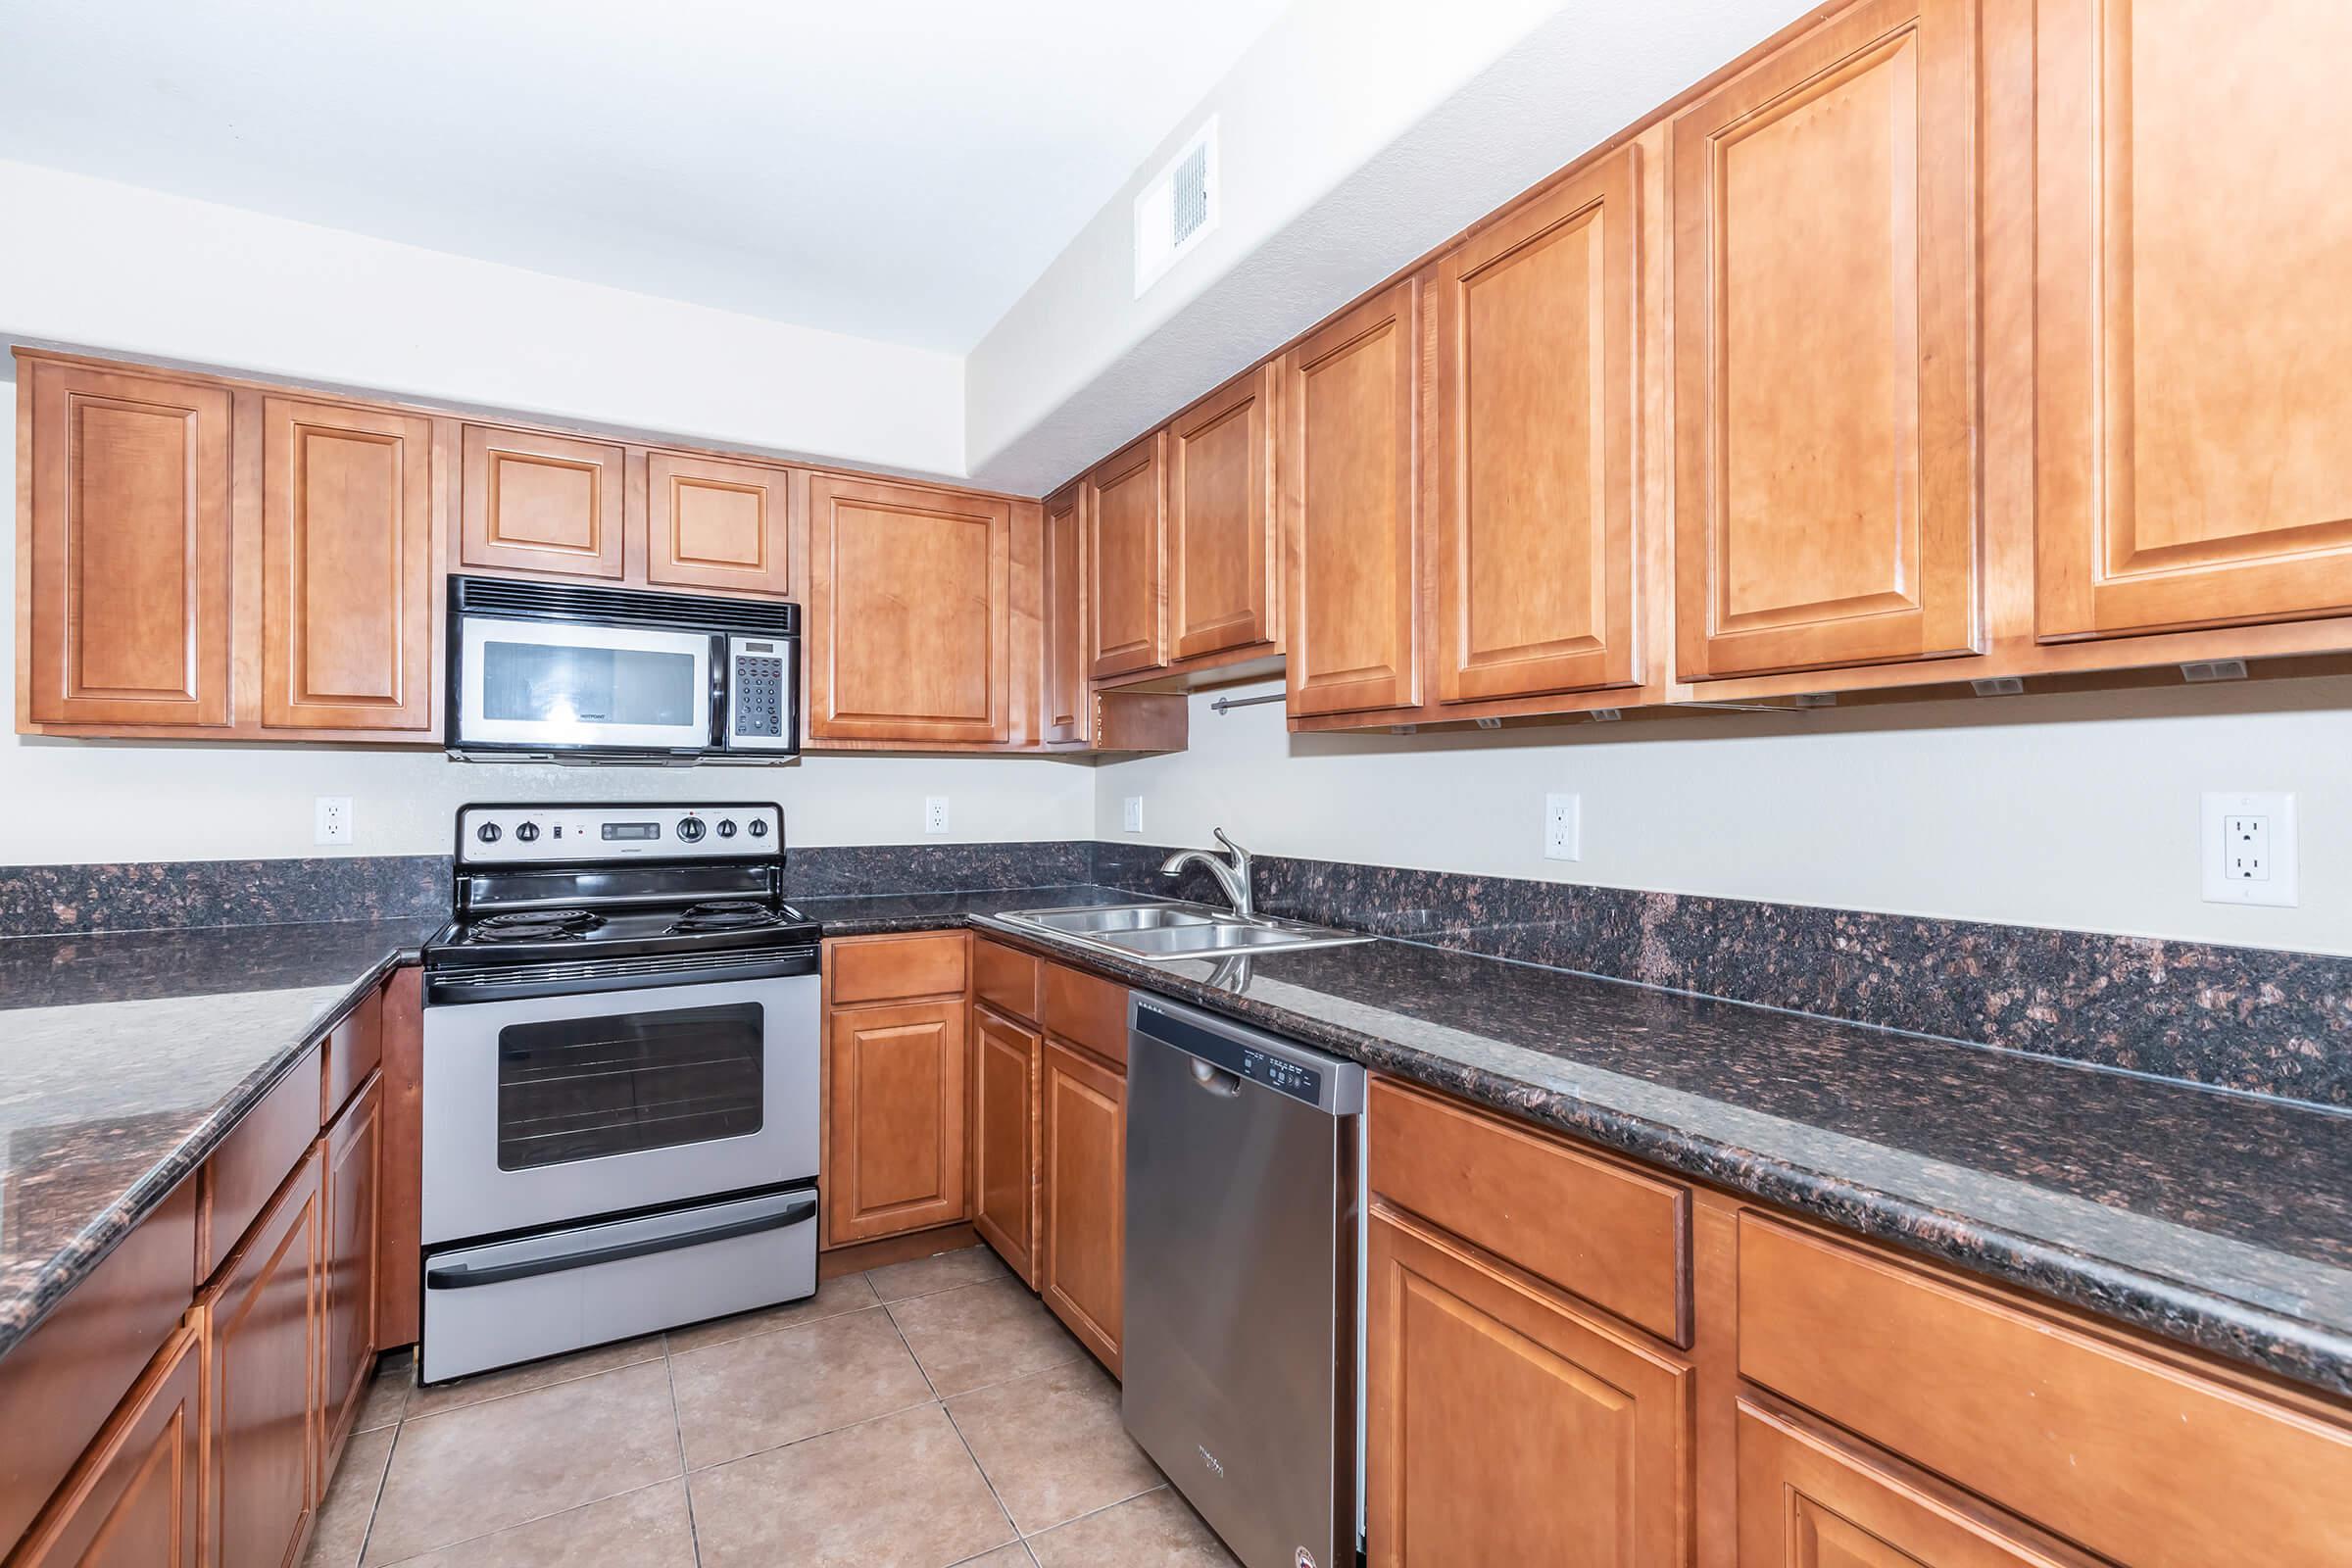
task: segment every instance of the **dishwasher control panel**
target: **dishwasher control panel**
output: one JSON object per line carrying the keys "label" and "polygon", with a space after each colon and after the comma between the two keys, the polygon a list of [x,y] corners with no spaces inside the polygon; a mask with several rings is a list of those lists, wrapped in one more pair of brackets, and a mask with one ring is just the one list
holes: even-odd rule
{"label": "dishwasher control panel", "polygon": [[1245,1047],[1241,1050],[1238,1069],[1243,1076],[1312,1104],[1320,1103],[1322,1097],[1322,1074],[1315,1069],[1294,1061],[1275,1056],[1251,1047]]}
{"label": "dishwasher control panel", "polygon": [[1197,1073],[1215,1071],[1275,1092],[1301,1103],[1336,1114],[1350,1115],[1362,1111],[1364,1070],[1358,1065],[1175,1004],[1130,996],[1131,1038],[1166,1045],[1194,1058]]}

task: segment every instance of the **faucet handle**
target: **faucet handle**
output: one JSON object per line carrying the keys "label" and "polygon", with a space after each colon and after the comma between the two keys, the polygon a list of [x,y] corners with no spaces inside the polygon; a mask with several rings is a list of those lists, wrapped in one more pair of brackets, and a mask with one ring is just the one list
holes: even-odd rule
{"label": "faucet handle", "polygon": [[1230,838],[1221,827],[1212,829],[1212,833],[1216,840],[1235,856],[1238,860],[1246,862],[1250,858],[1250,854]]}

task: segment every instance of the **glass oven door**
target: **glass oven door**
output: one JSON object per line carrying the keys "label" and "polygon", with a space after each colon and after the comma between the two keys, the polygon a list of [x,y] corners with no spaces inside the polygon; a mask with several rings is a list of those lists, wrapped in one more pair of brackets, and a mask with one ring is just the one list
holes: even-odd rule
{"label": "glass oven door", "polygon": [[457,745],[520,746],[560,750],[585,747],[701,751],[713,744],[712,638],[709,633],[466,616],[461,622]]}
{"label": "glass oven door", "polygon": [[424,1016],[423,1129],[423,1240],[438,1243],[565,1222],[813,1177],[817,1166],[818,976],[804,975],[428,1007]]}

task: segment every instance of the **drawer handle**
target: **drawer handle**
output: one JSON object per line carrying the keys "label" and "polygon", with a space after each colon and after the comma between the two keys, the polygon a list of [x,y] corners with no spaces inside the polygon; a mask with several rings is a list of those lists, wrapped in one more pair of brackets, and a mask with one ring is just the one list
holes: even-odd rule
{"label": "drawer handle", "polygon": [[786,1228],[811,1220],[817,1207],[813,1199],[802,1199],[773,1214],[757,1216],[707,1229],[592,1249],[577,1252],[491,1265],[453,1265],[427,1270],[426,1289],[453,1290],[478,1287],[622,1260]]}

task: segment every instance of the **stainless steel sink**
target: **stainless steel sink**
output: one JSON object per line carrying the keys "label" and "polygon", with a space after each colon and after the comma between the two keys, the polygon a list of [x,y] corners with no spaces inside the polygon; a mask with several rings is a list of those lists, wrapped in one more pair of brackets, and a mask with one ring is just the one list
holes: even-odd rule
{"label": "stainless steel sink", "polygon": [[1003,916],[1005,921],[1133,957],[1163,961],[1190,958],[1210,958],[1238,953],[1266,953],[1368,942],[1371,936],[1301,922],[1240,914],[1200,905],[1167,903],[1143,905],[1078,906],[1010,912]]}

